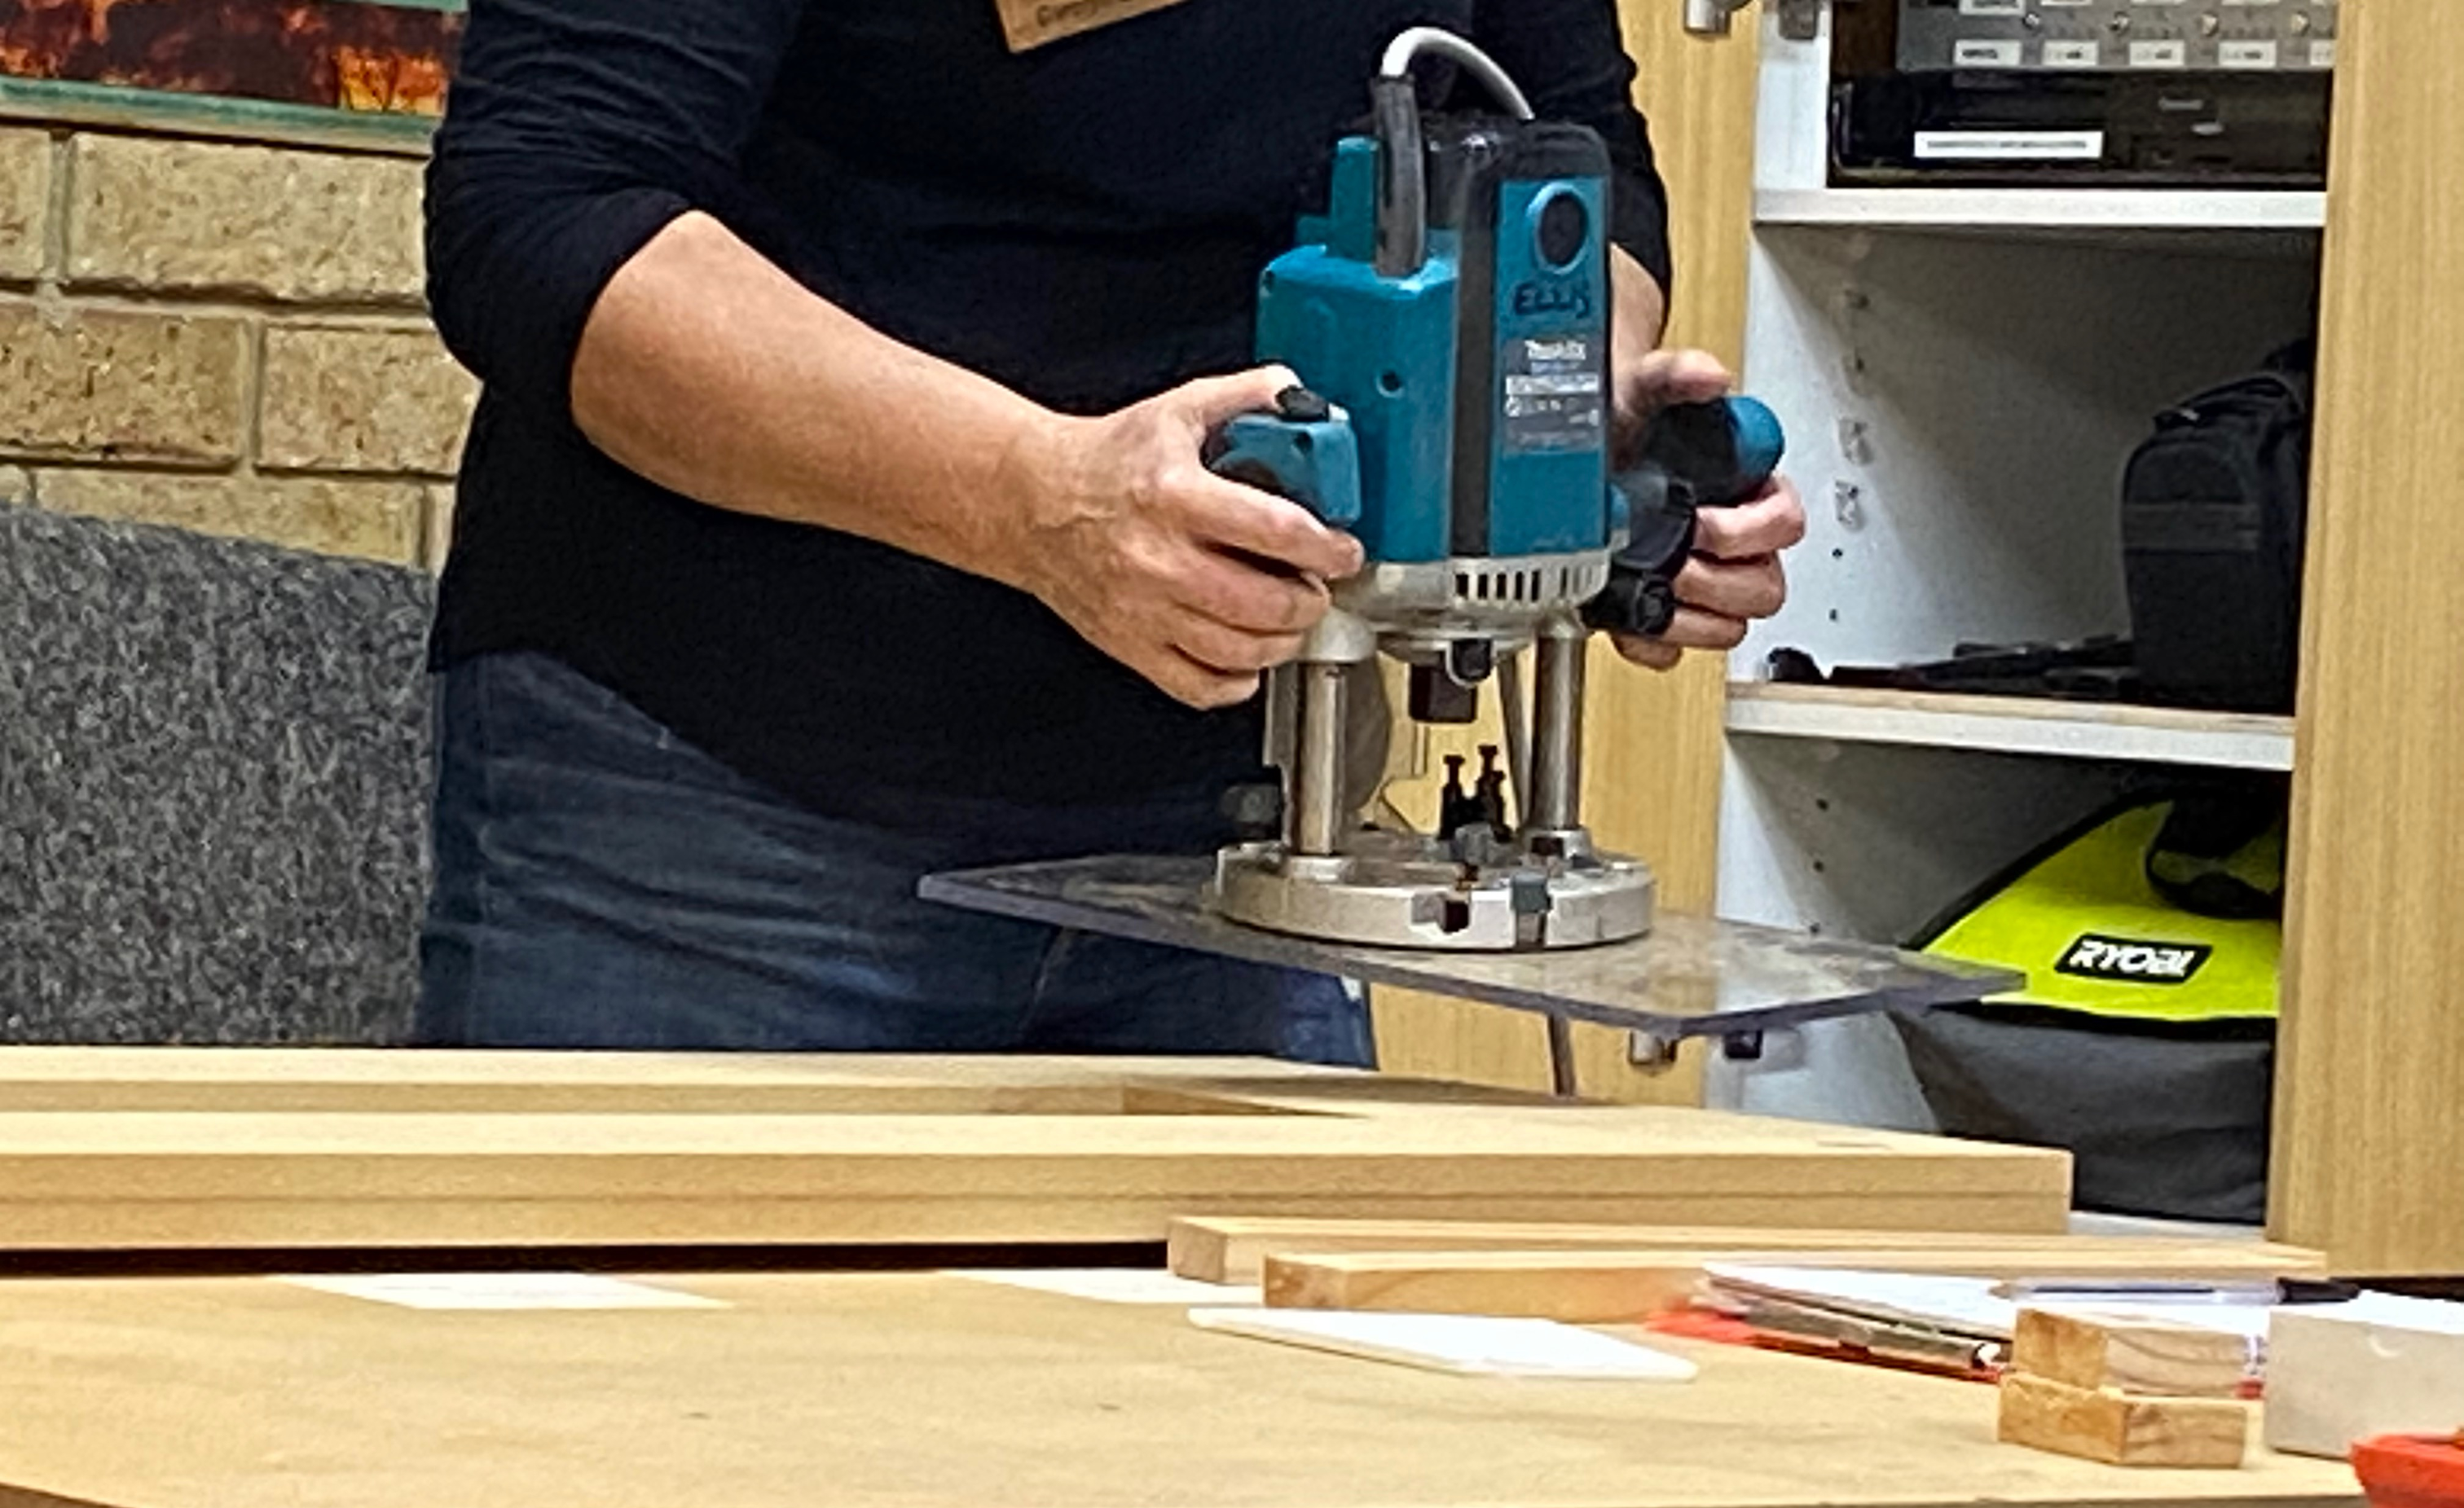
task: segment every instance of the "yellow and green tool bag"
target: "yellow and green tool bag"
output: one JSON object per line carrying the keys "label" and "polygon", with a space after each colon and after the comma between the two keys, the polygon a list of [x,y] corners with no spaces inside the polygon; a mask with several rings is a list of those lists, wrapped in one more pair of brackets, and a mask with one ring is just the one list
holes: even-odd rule
{"label": "yellow and green tool bag", "polygon": [[2078,1202],[2082,1208],[2180,1218],[2255,1223],[2263,1218],[2274,1035],[2280,956],[2285,801],[2280,783],[2231,781],[2144,792],[2105,809],[1997,876],[1911,940],[1918,951],[2025,972],[2027,988],[1969,1009],[1902,1018],[1900,1028],[1926,1100],[1948,1134],[2066,1147],[2076,1155]]}

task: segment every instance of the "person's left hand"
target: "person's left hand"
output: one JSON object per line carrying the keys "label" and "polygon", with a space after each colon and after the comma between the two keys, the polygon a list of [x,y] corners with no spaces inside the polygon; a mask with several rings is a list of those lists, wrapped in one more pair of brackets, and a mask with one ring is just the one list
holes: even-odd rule
{"label": "person's left hand", "polygon": [[[1672,583],[1680,605],[1669,628],[1658,637],[1616,636],[1617,648],[1629,661],[1660,670],[1675,667],[1686,649],[1727,650],[1740,644],[1751,621],[1772,617],[1786,600],[1786,579],[1779,554],[1803,539],[1807,523],[1798,492],[1784,476],[1776,476],[1758,497],[1733,507],[1705,509],[1698,513],[1693,554]],[[1730,392],[1734,380],[1718,359],[1705,352],[1660,350],[1617,374],[1615,433],[1620,451],[1636,445],[1650,417],[1669,404],[1714,400]]]}

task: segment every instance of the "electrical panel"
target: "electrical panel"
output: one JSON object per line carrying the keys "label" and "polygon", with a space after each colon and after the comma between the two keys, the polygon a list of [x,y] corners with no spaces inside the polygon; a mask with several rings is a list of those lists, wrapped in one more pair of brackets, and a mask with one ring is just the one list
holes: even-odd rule
{"label": "electrical panel", "polygon": [[2235,73],[2326,72],[2334,66],[2338,13],[2337,0],[1899,0],[1898,67],[1903,72],[1972,71],[2084,73],[2189,71]]}

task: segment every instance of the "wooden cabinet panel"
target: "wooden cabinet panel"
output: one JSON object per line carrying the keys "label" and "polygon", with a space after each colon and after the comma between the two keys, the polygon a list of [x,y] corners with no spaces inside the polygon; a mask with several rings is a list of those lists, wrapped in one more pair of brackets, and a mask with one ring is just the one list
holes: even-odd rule
{"label": "wooden cabinet panel", "polygon": [[2464,241],[2464,94],[2455,87],[2452,8],[2432,0],[2345,0],[2334,128],[2314,481],[2271,1223],[2285,1237],[2326,1248],[2341,1272],[2464,1273],[2464,930],[2453,909],[2464,887],[2464,680],[2456,651],[2464,606],[2464,277],[2455,257]]}

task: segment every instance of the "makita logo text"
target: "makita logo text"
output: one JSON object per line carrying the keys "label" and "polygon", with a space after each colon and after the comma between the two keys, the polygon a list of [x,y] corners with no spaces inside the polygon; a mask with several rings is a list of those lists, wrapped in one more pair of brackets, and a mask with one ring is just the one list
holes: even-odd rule
{"label": "makita logo text", "polygon": [[2089,934],[2071,944],[2057,972],[2073,976],[2147,984],[2176,985],[2188,982],[2212,954],[2212,949],[2203,945],[2151,943]]}

